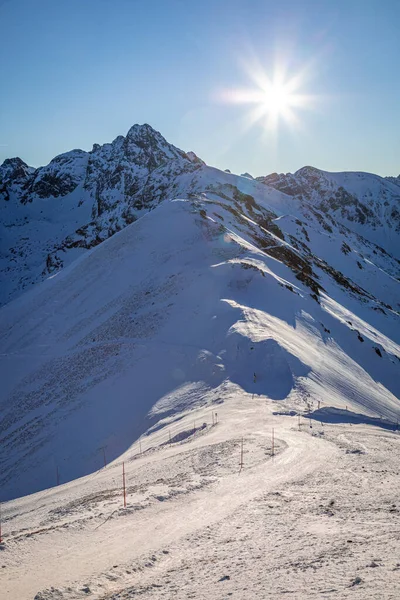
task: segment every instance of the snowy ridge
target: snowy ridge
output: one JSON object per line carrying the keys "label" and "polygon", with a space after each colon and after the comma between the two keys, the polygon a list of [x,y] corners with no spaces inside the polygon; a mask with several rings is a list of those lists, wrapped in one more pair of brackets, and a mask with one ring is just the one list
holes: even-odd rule
{"label": "snowy ridge", "polygon": [[226,380],[240,386],[243,390],[303,406],[306,398],[329,398],[329,405],[384,416],[395,422],[399,413],[399,347],[398,312],[383,307],[378,292],[384,290],[395,296],[398,282],[376,268],[367,292],[309,252],[302,253],[285,241],[281,230],[265,208],[234,189],[234,198],[222,202],[220,194],[189,201],[166,202],[79,259],[69,267],[1,309],[2,373],[4,388],[0,409],[3,416],[0,433],[4,453],[1,458],[2,496],[21,495],[51,486],[54,479],[54,460],[63,461],[66,481],[98,469],[99,449],[106,444],[110,458],[116,458],[160,417],[204,402],[205,390],[217,390]]}

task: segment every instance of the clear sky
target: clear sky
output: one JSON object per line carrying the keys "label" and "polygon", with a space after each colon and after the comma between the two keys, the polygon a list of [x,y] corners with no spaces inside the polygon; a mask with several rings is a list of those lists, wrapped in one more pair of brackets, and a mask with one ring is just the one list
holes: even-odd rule
{"label": "clear sky", "polygon": [[[171,142],[185,150],[193,150],[209,164],[238,173],[248,171],[253,175],[292,171],[309,164],[325,170],[362,170],[385,175],[400,174],[400,0],[142,0],[0,0],[0,42],[2,52],[0,98],[0,160],[17,155],[33,166],[45,164],[56,155],[73,148],[91,149],[93,143],[109,142],[136,123],[149,123]],[[263,101],[264,83],[272,80],[274,92],[273,103]],[[281,77],[277,90],[277,72]]]}

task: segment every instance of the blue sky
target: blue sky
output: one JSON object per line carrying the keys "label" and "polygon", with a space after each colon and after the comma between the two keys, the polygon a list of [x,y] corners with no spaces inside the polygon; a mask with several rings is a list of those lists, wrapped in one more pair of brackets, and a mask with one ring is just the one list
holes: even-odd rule
{"label": "blue sky", "polygon": [[[309,164],[327,170],[361,170],[397,176],[400,172],[400,78],[398,72],[400,53],[400,4],[398,0],[297,1],[223,0],[0,0],[0,40],[2,51],[0,110],[0,160],[17,155],[33,166],[45,164],[59,153],[78,147],[89,150],[94,142],[104,143],[127,131],[135,123],[150,123],[171,142],[185,150],[193,150],[209,164],[238,173],[247,171],[254,175],[292,171]],[[249,116],[253,106],[225,101],[225,90],[254,88],[253,67],[256,62],[270,78],[277,64],[286,64],[287,79],[302,73],[298,92],[314,97],[310,105],[293,109],[299,125],[295,127],[280,117],[277,130],[271,131],[264,126],[265,119],[249,126]]]}

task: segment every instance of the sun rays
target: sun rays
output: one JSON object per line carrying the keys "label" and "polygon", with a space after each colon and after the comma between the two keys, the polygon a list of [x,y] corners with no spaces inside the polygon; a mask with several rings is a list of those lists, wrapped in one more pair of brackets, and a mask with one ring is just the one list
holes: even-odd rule
{"label": "sun rays", "polygon": [[261,125],[263,132],[276,135],[281,126],[292,129],[301,129],[301,111],[314,109],[317,101],[317,96],[305,92],[304,88],[306,81],[306,69],[292,74],[281,64],[276,63],[270,76],[260,65],[246,68],[246,72],[252,83],[251,87],[239,89],[225,89],[220,96],[221,100],[229,104],[242,104],[248,107],[243,116],[245,125],[244,130],[256,125]]}

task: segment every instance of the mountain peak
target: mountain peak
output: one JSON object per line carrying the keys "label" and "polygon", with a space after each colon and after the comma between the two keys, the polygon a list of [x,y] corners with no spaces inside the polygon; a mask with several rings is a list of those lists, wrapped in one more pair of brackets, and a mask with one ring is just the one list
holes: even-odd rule
{"label": "mountain peak", "polygon": [[19,157],[11,157],[13,158],[9,158],[5,159],[0,168],[11,168],[24,167],[29,168],[27,164]]}
{"label": "mountain peak", "polygon": [[34,168],[30,167],[19,157],[6,158],[0,167],[0,175],[1,179],[9,181],[26,177],[26,176],[34,171]]}
{"label": "mountain peak", "polygon": [[157,138],[162,140],[167,143],[164,137],[157,131],[148,124],[146,123],[142,125],[138,124],[134,124],[129,130],[125,138],[132,140],[141,140],[151,138]]}
{"label": "mountain peak", "polygon": [[296,176],[319,176],[323,173],[321,170],[309,165],[307,165],[297,170],[294,174]]}

